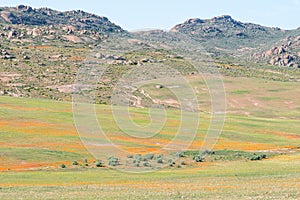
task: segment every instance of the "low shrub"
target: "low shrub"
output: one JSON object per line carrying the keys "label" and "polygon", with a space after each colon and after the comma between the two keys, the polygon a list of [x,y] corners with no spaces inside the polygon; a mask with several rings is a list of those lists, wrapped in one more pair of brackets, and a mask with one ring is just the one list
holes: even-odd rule
{"label": "low shrub", "polygon": [[99,160],[96,162],[96,167],[103,167],[103,163],[104,165],[103,161]]}
{"label": "low shrub", "polygon": [[112,156],[113,157],[108,158],[108,165],[112,166],[116,166],[120,164],[120,159]]}
{"label": "low shrub", "polygon": [[129,159],[133,158],[133,155],[127,155],[127,158],[131,158]]}
{"label": "low shrub", "polygon": [[135,157],[136,160],[141,161],[142,159],[142,158],[141,154],[136,154]]}
{"label": "low shrub", "polygon": [[204,162],[204,158],[199,155],[195,156],[194,155],[193,160],[196,162]]}
{"label": "low shrub", "polygon": [[261,160],[266,158],[267,156],[265,154],[259,155],[254,154],[254,155],[249,158],[249,160],[253,161],[257,160]]}
{"label": "low shrub", "polygon": [[158,158],[157,161],[157,163],[162,164],[163,163],[163,159],[162,158]]}
{"label": "low shrub", "polygon": [[76,166],[80,164],[76,161],[73,161],[72,165]]}
{"label": "low shrub", "polygon": [[184,157],[184,153],[180,152],[176,152],[175,155],[175,156],[179,158]]}
{"label": "low shrub", "polygon": [[154,158],[154,154],[150,153],[151,154],[147,154],[143,157],[148,160],[152,160]]}

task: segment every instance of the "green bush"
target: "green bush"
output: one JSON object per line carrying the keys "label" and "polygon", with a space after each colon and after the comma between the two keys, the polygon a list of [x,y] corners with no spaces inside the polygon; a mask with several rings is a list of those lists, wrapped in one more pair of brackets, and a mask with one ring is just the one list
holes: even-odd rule
{"label": "green bush", "polygon": [[184,153],[180,152],[176,152],[175,155],[175,156],[179,158],[184,157]]}
{"label": "green bush", "polygon": [[60,167],[62,168],[66,168],[66,165],[65,164],[61,164]]}
{"label": "green bush", "polygon": [[203,158],[199,155],[195,156],[194,155],[193,160],[196,162],[203,162],[204,160],[204,158]]}
{"label": "green bush", "polygon": [[157,163],[162,164],[163,163],[163,159],[162,158],[158,158],[157,161]]}
{"label": "green bush", "polygon": [[141,161],[142,159],[142,158],[141,154],[136,154],[135,157],[136,160]]}
{"label": "green bush", "polygon": [[176,163],[171,159],[169,159],[168,162],[169,166],[171,167],[175,165]]}
{"label": "green bush", "polygon": [[103,163],[104,165],[103,161],[99,160],[96,162],[96,167],[103,167]]}
{"label": "green bush", "polygon": [[79,163],[77,161],[73,161],[72,165],[77,166]]}
{"label": "green bush", "polygon": [[214,155],[216,153],[214,151],[206,150],[203,152],[203,155]]}
{"label": "green bush", "polygon": [[258,155],[255,154],[249,158],[251,161],[260,160],[264,159],[268,156],[264,155],[266,154]]}
{"label": "green bush", "polygon": [[120,159],[112,156],[113,157],[108,158],[108,165],[112,166],[116,166],[120,164]]}
{"label": "green bush", "polygon": [[147,154],[143,157],[148,160],[152,160],[154,158],[154,154],[150,153],[151,154]]}
{"label": "green bush", "polygon": [[129,159],[133,158],[133,155],[127,155],[127,158],[131,158]]}

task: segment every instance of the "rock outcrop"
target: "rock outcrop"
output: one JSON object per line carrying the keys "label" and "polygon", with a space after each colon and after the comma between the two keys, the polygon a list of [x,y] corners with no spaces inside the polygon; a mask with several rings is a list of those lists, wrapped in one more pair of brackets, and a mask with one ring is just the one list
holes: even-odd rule
{"label": "rock outcrop", "polygon": [[80,30],[92,30],[103,33],[122,33],[126,32],[120,26],[116,25],[108,20],[108,18],[101,16],[96,16],[98,15],[88,13],[80,10],[74,11],[59,12],[48,8],[42,8],[36,9],[29,6],[20,5],[15,7],[5,7],[1,8],[0,19],[5,22],[11,24],[19,24],[26,25],[41,26],[58,25],[58,24],[67,26],[69,32],[71,32],[77,29]]}
{"label": "rock outcrop", "polygon": [[296,36],[294,39],[290,37],[285,39],[285,44],[284,44],[280,46],[276,46],[267,51],[261,55],[262,58],[266,60],[269,64],[274,65],[290,67],[300,68],[300,36]]}

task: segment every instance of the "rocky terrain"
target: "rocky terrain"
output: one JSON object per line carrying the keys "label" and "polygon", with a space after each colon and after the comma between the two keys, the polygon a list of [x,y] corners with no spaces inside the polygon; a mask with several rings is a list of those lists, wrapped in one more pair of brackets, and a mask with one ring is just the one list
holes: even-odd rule
{"label": "rocky terrain", "polygon": [[[299,81],[300,35],[300,29],[294,30],[285,30],[260,26],[255,24],[239,22],[228,16],[222,16],[209,19],[190,19],[183,23],[175,26],[168,32],[159,30],[130,33],[111,22],[106,17],[102,17],[82,11],[73,11],[61,12],[46,8],[37,9],[27,6],[20,5],[15,7],[6,7],[0,8],[0,94],[21,97],[34,97],[61,100],[71,100],[77,72],[88,61],[95,61],[103,63],[108,66],[104,74],[106,79],[98,82],[97,103],[110,103],[111,94],[115,85],[123,74],[133,69],[139,70],[139,67],[170,65],[185,76],[193,75],[195,71],[188,61],[181,54],[187,54],[185,49],[197,45],[202,46],[204,50],[203,55],[208,56],[214,59],[214,67],[227,76],[249,76],[282,81]],[[137,106],[146,105],[148,101],[156,102],[156,100],[148,98],[149,94],[142,90],[134,94],[132,104]],[[180,40],[184,40],[185,47],[181,49],[177,44]],[[170,101],[166,100],[163,104],[175,106]],[[164,89],[157,85],[155,90]],[[175,53],[174,46],[177,48]]]}
{"label": "rocky terrain", "polygon": [[222,15],[224,16],[215,17],[211,19],[207,19],[203,20],[198,18],[190,19],[181,24],[175,26],[169,31],[174,32],[181,32],[193,35],[200,37],[211,37],[209,38],[218,37],[229,37],[248,38],[252,38],[256,36],[266,36],[267,33],[275,33],[282,32],[283,30],[276,28],[269,28],[254,24],[250,23],[244,23],[234,20],[231,16],[227,15]]}
{"label": "rocky terrain", "polygon": [[297,37],[288,37],[282,41],[281,40],[282,45],[273,47],[269,50],[260,55],[259,54],[255,54],[254,58],[261,58],[262,60],[266,60],[269,64],[273,65],[298,68],[300,67],[300,36],[295,36]]}
{"label": "rocky terrain", "polygon": [[5,23],[15,24],[22,25],[45,26],[54,25],[71,25],[80,30],[91,30],[99,32],[111,32],[118,33],[125,32],[121,27],[114,24],[109,21],[107,17],[102,17],[79,10],[75,11],[61,12],[57,11],[47,8],[43,8],[35,9],[29,6],[20,5],[15,7],[5,7],[0,9],[1,13],[1,21]]}
{"label": "rocky terrain", "polygon": [[[294,30],[284,30],[277,27],[266,27],[251,23],[245,23],[238,21],[227,15],[216,17],[210,19],[198,19],[200,18],[189,19],[183,23],[176,25],[169,32],[182,33],[188,35],[198,41],[209,51],[217,55],[221,56],[223,55],[243,58],[257,53],[266,51],[272,47],[280,41],[284,40],[286,38],[292,38],[300,35],[300,29]],[[252,61],[257,62],[257,56],[254,56]],[[274,65],[279,63],[274,62],[267,62]],[[287,64],[282,64],[282,66],[289,66]],[[289,63],[290,67],[295,65]],[[291,49],[292,52],[295,49]]]}

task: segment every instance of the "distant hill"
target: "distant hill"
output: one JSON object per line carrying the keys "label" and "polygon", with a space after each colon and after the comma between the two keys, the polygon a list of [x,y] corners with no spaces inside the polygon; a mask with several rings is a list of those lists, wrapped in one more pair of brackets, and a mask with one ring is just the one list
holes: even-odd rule
{"label": "distant hill", "polygon": [[286,31],[279,28],[270,28],[255,24],[239,22],[228,15],[222,15],[224,16],[215,17],[211,19],[207,19],[203,20],[198,18],[189,19],[183,23],[176,25],[169,31],[174,32],[179,32],[194,35],[200,37],[210,38],[215,37],[219,37],[226,38],[224,37],[249,38],[253,38],[259,36],[265,37],[267,33],[274,35],[285,32]]}
{"label": "distant hill", "polygon": [[[253,62],[263,62],[274,65],[298,67],[300,63],[299,57],[300,53],[298,51],[300,46],[298,40],[296,39],[300,34],[300,29],[292,30],[284,30],[277,27],[267,27],[251,23],[245,23],[238,21],[227,15],[222,15],[224,16],[215,17],[211,19],[198,19],[200,18],[189,19],[184,22],[173,27],[169,32],[172,33],[179,33],[187,35],[198,41],[202,45],[209,51],[220,56],[230,56],[242,58],[251,58]],[[269,55],[264,56],[266,51],[282,46],[282,45],[286,47],[292,45],[292,48],[288,48],[289,52],[285,51],[278,57]]]}
{"label": "distant hill", "polygon": [[20,5],[15,7],[4,7],[0,8],[1,14],[0,22],[10,24],[30,25],[37,26],[62,25],[71,25],[81,30],[92,30],[102,32],[116,33],[125,32],[120,26],[116,25],[108,20],[108,18],[99,16],[82,11],[82,10],[61,12],[47,8],[42,8],[36,9],[29,6]]}

